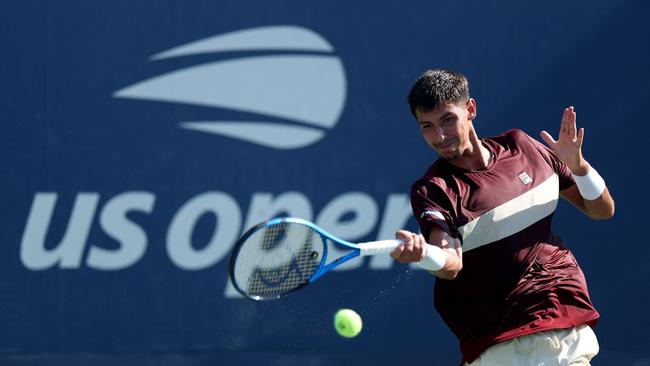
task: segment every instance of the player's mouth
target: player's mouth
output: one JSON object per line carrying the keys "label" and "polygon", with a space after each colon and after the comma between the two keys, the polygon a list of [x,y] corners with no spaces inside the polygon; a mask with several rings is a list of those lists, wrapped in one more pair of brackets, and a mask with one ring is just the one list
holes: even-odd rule
{"label": "player's mouth", "polygon": [[456,141],[454,140],[444,144],[438,145],[436,147],[439,151],[446,152],[452,151],[456,146]]}

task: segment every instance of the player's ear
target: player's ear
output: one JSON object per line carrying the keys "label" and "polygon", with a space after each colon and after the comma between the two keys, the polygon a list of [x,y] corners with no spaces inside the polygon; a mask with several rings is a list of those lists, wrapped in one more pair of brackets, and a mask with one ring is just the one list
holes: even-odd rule
{"label": "player's ear", "polygon": [[476,102],[473,98],[469,98],[467,102],[468,119],[470,120],[474,120],[476,117],[477,113],[477,109]]}

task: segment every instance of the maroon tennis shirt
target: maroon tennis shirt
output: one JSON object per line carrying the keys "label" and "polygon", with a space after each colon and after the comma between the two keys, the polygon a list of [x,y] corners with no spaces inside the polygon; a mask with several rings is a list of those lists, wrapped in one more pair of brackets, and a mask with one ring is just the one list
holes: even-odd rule
{"label": "maroon tennis shirt", "polygon": [[434,225],[462,241],[463,253],[463,269],[454,280],[436,279],[434,303],[442,318],[459,339],[463,362],[472,362],[486,349],[498,343],[521,336],[551,329],[568,328],[585,323],[594,326],[599,316],[590,300],[584,275],[571,252],[551,229],[552,216],[557,206],[559,192],[575,184],[569,170],[549,149],[520,130],[511,130],[501,135],[481,140],[493,156],[486,170],[470,171],[453,166],[443,159],[438,159],[412,187],[411,196],[412,209],[426,239]]}

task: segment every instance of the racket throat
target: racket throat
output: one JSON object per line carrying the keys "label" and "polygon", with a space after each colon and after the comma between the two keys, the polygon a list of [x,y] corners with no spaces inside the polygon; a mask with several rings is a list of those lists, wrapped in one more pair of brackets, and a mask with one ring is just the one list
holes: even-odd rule
{"label": "racket throat", "polygon": [[323,275],[328,272],[332,270],[340,265],[345,262],[360,255],[359,251],[355,250],[321,267],[310,277],[309,281],[310,283],[315,281]]}

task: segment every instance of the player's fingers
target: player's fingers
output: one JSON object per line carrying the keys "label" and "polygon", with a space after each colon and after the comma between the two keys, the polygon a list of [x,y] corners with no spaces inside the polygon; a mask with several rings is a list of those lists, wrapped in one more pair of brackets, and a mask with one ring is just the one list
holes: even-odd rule
{"label": "player's fingers", "polygon": [[569,108],[567,106],[563,112],[560,129],[559,138],[560,138],[567,133],[567,129],[568,117]]}
{"label": "player's fingers", "polygon": [[576,114],[572,105],[569,109],[567,128],[568,136],[573,140],[577,139],[576,138]]}
{"label": "player's fingers", "polygon": [[409,238],[407,242],[406,240],[403,247],[403,251],[398,259],[399,263],[409,263],[419,260],[417,259],[418,253],[417,255],[418,249],[418,234],[413,233],[409,233]]}
{"label": "player's fingers", "polygon": [[419,262],[423,260],[425,256],[426,251],[424,245],[420,246],[415,254],[414,259],[417,262]]}
{"label": "player's fingers", "polygon": [[545,141],[548,146],[552,146],[557,143],[556,142],[553,138],[547,131],[544,130],[540,132],[540,137]]}
{"label": "player's fingers", "polygon": [[396,260],[399,260],[400,256],[401,256],[403,251],[404,251],[404,244],[397,246],[390,254],[391,257]]}
{"label": "player's fingers", "polygon": [[396,239],[400,240],[404,242],[408,241],[409,236],[410,232],[406,230],[398,230],[395,234]]}
{"label": "player's fingers", "polygon": [[426,242],[424,238],[421,234],[419,234],[416,241],[417,245],[416,258],[415,258],[418,262],[424,259],[425,254],[426,250]]}
{"label": "player's fingers", "polygon": [[410,234],[407,241],[404,242],[404,251],[406,255],[407,255],[413,252],[414,246],[414,240],[416,235],[412,233],[410,233]]}
{"label": "player's fingers", "polygon": [[391,257],[401,263],[406,263],[408,255],[409,248],[408,250],[409,245],[412,245],[413,238],[413,234],[409,231],[405,230],[398,230],[396,233],[396,238],[402,241],[403,243],[397,247],[390,253]]}
{"label": "player's fingers", "polygon": [[576,143],[577,141],[578,146],[582,146],[582,145],[584,138],[584,128],[580,128],[579,130],[578,128],[577,138]]}

